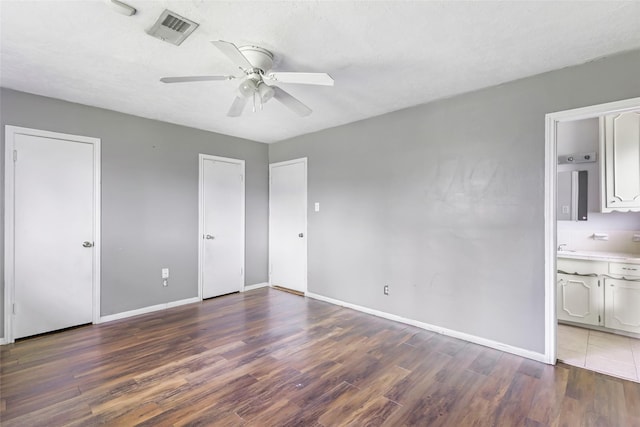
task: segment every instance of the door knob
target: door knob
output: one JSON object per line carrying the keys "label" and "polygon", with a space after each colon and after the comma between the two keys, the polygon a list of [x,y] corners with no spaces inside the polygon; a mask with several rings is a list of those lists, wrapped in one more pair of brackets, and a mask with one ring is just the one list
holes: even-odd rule
{"label": "door knob", "polygon": [[93,243],[88,241],[84,241],[82,245],[83,247],[88,248],[93,247]]}
{"label": "door knob", "polygon": [[214,239],[215,237],[211,235],[207,234],[205,237],[205,239],[210,240]]}
{"label": "door knob", "polygon": [[304,237],[303,233],[299,233],[298,236],[298,237],[303,238]]}

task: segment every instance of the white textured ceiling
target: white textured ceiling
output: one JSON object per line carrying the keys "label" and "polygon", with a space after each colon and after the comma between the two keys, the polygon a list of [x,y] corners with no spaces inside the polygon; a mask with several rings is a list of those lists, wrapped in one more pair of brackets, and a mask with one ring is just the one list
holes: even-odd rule
{"label": "white textured ceiling", "polygon": [[[124,0],[139,11],[132,18],[114,12],[106,0],[64,1],[0,1],[1,46],[0,84],[5,87],[263,142],[273,142],[386,113],[438,99],[640,47],[640,1],[541,2],[365,1],[154,1]],[[275,71],[329,72],[335,79],[335,87],[292,85],[280,85],[315,111],[309,117],[298,117],[273,100],[255,114],[248,107],[241,118],[225,117],[235,94],[236,81],[165,84],[158,81],[161,76],[235,74],[235,66],[208,41],[221,39],[240,45],[252,44],[267,48],[276,54]],[[171,45],[145,34],[165,8],[199,23],[200,27],[180,46]]]}

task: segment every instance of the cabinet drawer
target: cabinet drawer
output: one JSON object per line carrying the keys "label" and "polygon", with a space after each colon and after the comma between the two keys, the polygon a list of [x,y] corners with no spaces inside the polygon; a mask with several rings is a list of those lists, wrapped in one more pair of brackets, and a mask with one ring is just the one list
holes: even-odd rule
{"label": "cabinet drawer", "polygon": [[640,277],[640,264],[615,263],[609,263],[609,273],[611,274],[628,277]]}
{"label": "cabinet drawer", "polygon": [[589,274],[596,274],[594,275],[607,274],[608,270],[607,262],[586,260],[562,259],[557,259],[557,268],[558,272],[563,272],[567,274],[576,274],[580,275]]}

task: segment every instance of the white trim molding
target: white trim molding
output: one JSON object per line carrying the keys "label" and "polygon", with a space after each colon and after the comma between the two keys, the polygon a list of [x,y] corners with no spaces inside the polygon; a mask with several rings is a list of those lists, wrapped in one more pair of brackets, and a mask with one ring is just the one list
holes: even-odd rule
{"label": "white trim molding", "polygon": [[545,194],[544,198],[545,266],[544,278],[545,282],[545,352],[543,362],[550,364],[556,364],[557,353],[556,280],[557,235],[556,218],[556,184],[557,162],[557,124],[563,122],[595,118],[608,114],[618,113],[640,109],[640,97],[624,100],[563,111],[546,114],[545,119],[545,181],[544,188]]}
{"label": "white trim molding", "polygon": [[174,301],[169,302],[155,305],[118,313],[101,317],[99,323],[103,323],[127,318],[139,315],[167,309],[183,305],[202,302],[199,297],[193,297],[185,299]]}
{"label": "white trim molding", "polygon": [[93,236],[94,244],[93,248],[92,303],[92,323],[98,323],[100,318],[100,301],[101,287],[100,283],[101,233],[101,139],[94,137],[75,135],[8,125],[5,125],[5,187],[4,254],[4,335],[0,344],[14,343],[13,324],[13,307],[15,296],[14,251],[15,241],[14,229],[15,221],[14,214],[15,192],[15,166],[14,162],[15,136],[20,134],[53,139],[93,144],[93,173],[94,177],[93,194]]}
{"label": "white trim molding", "polygon": [[264,287],[268,287],[270,286],[268,282],[261,282],[263,283],[259,283],[250,285],[245,285],[242,291],[240,292],[245,292],[257,289]]}
{"label": "white trim molding", "polygon": [[327,297],[310,292],[307,292],[305,296],[318,300],[341,306],[372,315],[394,321],[410,325],[447,336],[495,349],[537,361],[544,362],[544,354],[539,353],[476,336],[461,332],[437,326],[411,319],[358,305]]}

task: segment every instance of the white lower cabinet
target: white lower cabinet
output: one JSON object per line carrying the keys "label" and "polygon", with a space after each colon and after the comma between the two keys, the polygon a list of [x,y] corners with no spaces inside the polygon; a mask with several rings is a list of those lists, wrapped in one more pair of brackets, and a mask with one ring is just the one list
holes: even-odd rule
{"label": "white lower cabinet", "polygon": [[604,306],[604,294],[601,285],[601,279],[597,277],[566,274],[557,274],[557,318],[560,320],[582,323],[592,325],[602,325],[602,317]]}
{"label": "white lower cabinet", "polygon": [[557,320],[566,321],[601,327],[640,334],[640,264],[593,260],[580,260],[563,258],[557,260]]}
{"label": "white lower cabinet", "polygon": [[640,333],[640,281],[632,281],[609,278],[604,278],[605,290],[605,299],[606,303],[605,310],[605,326],[609,328],[627,331],[629,332]]}

